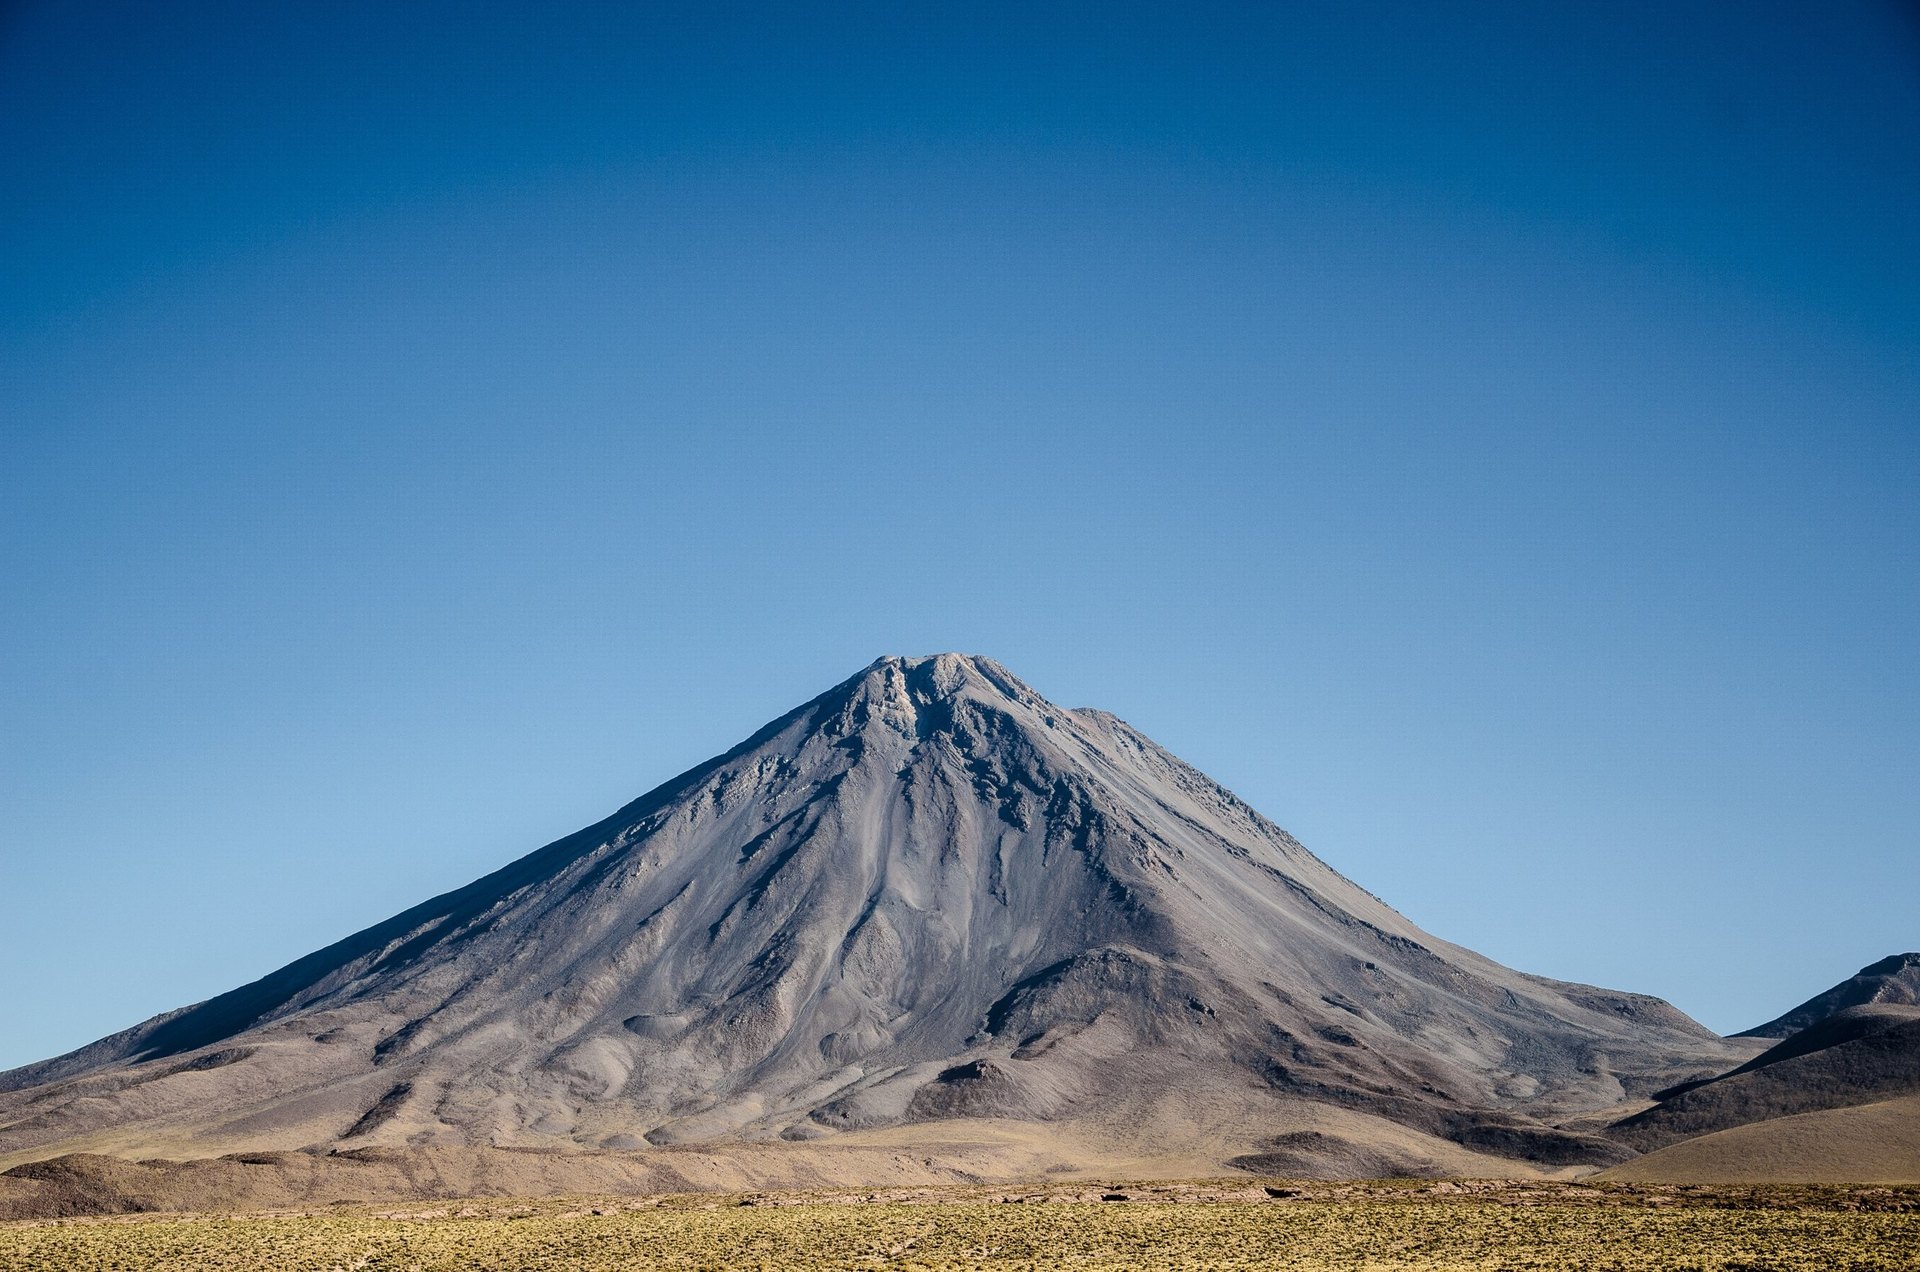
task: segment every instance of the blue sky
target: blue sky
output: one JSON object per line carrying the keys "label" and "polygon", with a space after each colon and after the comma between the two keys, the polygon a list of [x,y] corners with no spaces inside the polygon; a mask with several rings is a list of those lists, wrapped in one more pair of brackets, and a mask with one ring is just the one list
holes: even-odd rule
{"label": "blue sky", "polygon": [[1752,1025],[1892,950],[1919,948],[1920,620],[1920,21],[1899,4],[924,6],[22,5],[0,14],[0,526],[0,1066],[29,1061],[228,988],[593,820],[886,652],[988,652],[1061,703],[1110,708],[1224,782],[1429,930],[1527,970],[1663,995],[1718,1029]]}

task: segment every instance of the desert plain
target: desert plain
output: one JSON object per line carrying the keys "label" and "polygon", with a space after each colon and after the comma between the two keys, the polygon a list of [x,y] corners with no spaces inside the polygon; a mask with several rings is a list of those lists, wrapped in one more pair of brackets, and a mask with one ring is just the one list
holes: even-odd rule
{"label": "desert plain", "polygon": [[12,1223],[0,1227],[2,1269],[87,1268],[137,1272],[165,1268],[322,1270],[360,1268],[438,1272],[459,1269],[914,1269],[1382,1269],[1591,1269],[1711,1272],[1879,1272],[1920,1267],[1920,1188],[1660,1185],[1479,1180],[1328,1182],[1236,1180],[1141,1184],[1116,1181],[1023,1187],[908,1188],[777,1193],[466,1200],[399,1208],[358,1203],[243,1214],[161,1214]]}

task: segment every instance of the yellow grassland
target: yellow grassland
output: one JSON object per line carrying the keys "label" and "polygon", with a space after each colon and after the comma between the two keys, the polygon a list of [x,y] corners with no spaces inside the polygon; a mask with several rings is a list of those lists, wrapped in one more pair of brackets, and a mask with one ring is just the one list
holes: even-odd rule
{"label": "yellow grassland", "polygon": [[1527,1185],[1516,1187],[1424,1183],[1282,1187],[1250,1197],[1243,1180],[1223,1190],[1197,1185],[1113,1185],[1116,1201],[1086,1190],[949,1189],[936,1192],[455,1202],[400,1211],[360,1207],[250,1215],[142,1216],[0,1224],[0,1269],[82,1269],[381,1270],[736,1269],[1279,1269],[1608,1269],[1614,1272],[1882,1272],[1920,1268],[1920,1192],[1909,1190],[1660,1191]]}

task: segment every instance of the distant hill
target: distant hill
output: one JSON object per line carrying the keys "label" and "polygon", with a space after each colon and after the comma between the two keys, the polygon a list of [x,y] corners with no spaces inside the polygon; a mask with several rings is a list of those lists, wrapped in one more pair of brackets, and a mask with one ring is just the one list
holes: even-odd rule
{"label": "distant hill", "polygon": [[1690,1082],[1664,1092],[1656,1106],[1616,1124],[1615,1133],[1634,1149],[1649,1151],[1683,1139],[1779,1117],[1876,1102],[1920,1092],[1920,1007],[1872,1005],[1848,1007],[1789,1037],[1761,1055],[1716,1078],[1702,1082]]}
{"label": "distant hill", "polygon": [[1686,1081],[1657,1093],[1655,1105],[1616,1122],[1608,1133],[1646,1155],[1606,1172],[1608,1179],[1683,1182],[1920,1182],[1920,1003],[1920,953],[1885,958],[1773,1021],[1737,1037],[1781,1037],[1771,1048],[1716,1077]]}
{"label": "distant hill", "polygon": [[1902,1006],[1920,1005],[1920,951],[1892,955],[1862,969],[1858,973],[1774,1019],[1734,1036],[1740,1037],[1784,1038],[1846,1008],[1875,1004]]}
{"label": "distant hill", "polygon": [[1912,1184],[1920,1180],[1920,1095],[1771,1119],[1686,1139],[1604,1171],[1597,1178],[1630,1182],[1758,1184],[1779,1183],[1849,1184]]}

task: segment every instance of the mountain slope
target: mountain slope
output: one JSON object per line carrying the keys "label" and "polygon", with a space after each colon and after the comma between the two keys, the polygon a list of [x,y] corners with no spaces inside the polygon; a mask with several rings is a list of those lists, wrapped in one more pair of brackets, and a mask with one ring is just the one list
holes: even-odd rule
{"label": "mountain slope", "polygon": [[814,1136],[952,1117],[1067,1120],[1182,1099],[1251,1112],[1309,1100],[1388,1120],[1472,1149],[1547,1163],[1619,1160],[1617,1146],[1545,1123],[1721,1069],[1744,1055],[1659,1000],[1528,977],[1426,935],[1227,792],[1111,715],[1054,707],[990,659],[885,658],[742,743],[581,832],[221,997],[149,1021],[69,1055],[0,1075],[0,1161],[86,1148],[207,1152],[366,1144],[639,1147],[693,1140]]}
{"label": "mountain slope", "polygon": [[1606,1180],[1691,1184],[1920,1184],[1920,1095],[1774,1118],[1686,1139],[1604,1171],[1599,1177]]}
{"label": "mountain slope", "polygon": [[1618,1123],[1614,1131],[1622,1141],[1643,1152],[1688,1138],[1779,1117],[1877,1102],[1920,1092],[1920,1008],[1874,1005],[1846,1008],[1779,1043],[1761,1055],[1719,1077],[1662,1092],[1659,1104]]}
{"label": "mountain slope", "polygon": [[1890,956],[1866,967],[1856,974],[1772,1020],[1734,1036],[1741,1037],[1784,1038],[1846,1008],[1876,1004],[1899,1006],[1920,1006],[1920,953],[1910,952]]}
{"label": "mountain slope", "polygon": [[1884,959],[1781,1017],[1740,1037],[1769,1036],[1785,1029],[1782,1040],[1738,1066],[1716,1077],[1686,1082],[1656,1094],[1657,1103],[1611,1125],[1609,1135],[1645,1154],[1605,1173],[1611,1179],[1684,1183],[1767,1182],[1913,1182],[1920,1179],[1920,1006],[1912,1005],[1911,981],[1920,956],[1906,954]]}

